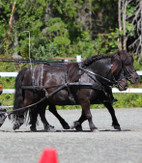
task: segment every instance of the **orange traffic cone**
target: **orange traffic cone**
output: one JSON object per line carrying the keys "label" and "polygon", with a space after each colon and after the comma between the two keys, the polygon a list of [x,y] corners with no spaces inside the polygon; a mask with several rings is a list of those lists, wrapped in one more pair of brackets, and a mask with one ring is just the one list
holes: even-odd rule
{"label": "orange traffic cone", "polygon": [[58,163],[57,153],[55,149],[53,148],[47,148],[49,149],[44,149],[40,158],[39,163]]}

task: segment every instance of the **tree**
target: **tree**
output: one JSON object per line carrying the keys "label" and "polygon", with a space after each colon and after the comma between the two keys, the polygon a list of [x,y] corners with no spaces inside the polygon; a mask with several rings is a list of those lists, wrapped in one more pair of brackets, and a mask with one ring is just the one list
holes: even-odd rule
{"label": "tree", "polygon": [[119,31],[123,34],[120,36],[119,43],[119,49],[128,49],[133,50],[134,53],[140,58],[142,55],[142,1],[140,0],[132,1],[134,0],[119,0],[118,3],[118,13]]}
{"label": "tree", "polygon": [[[78,1],[70,0],[10,0],[12,1],[7,0],[3,1],[0,1],[0,50],[4,55],[6,47],[9,47],[8,52],[11,56],[19,54],[21,57],[28,58],[29,49],[28,45],[29,37],[28,33],[23,31],[29,31],[31,35],[31,56],[36,59],[47,59],[51,57],[58,56],[69,56],[84,55],[86,58],[94,54],[112,52],[118,49],[117,40],[120,34],[117,34],[116,27],[118,27],[117,14],[117,0],[76,0]],[[127,31],[123,33],[122,39],[124,43],[127,35],[128,24],[125,21],[127,13],[126,7],[123,13],[121,7],[121,16],[124,15],[125,16],[124,20],[125,26],[121,31]],[[12,8],[16,1],[14,13],[12,14]],[[8,23],[9,18],[12,25],[10,28]],[[8,37],[7,36],[9,28],[10,30]],[[7,42],[6,37],[7,38],[11,41]],[[11,14],[13,19],[10,19]],[[122,0],[121,1],[122,6]]]}
{"label": "tree", "polygon": [[[137,0],[136,3],[136,12],[135,10],[134,15],[131,21],[132,23],[132,25],[135,29],[135,33],[133,39],[134,37],[133,41],[129,46],[129,48],[133,49],[134,53],[138,56],[139,60],[142,56],[142,2],[141,0]],[[139,57],[138,55],[139,53]]]}

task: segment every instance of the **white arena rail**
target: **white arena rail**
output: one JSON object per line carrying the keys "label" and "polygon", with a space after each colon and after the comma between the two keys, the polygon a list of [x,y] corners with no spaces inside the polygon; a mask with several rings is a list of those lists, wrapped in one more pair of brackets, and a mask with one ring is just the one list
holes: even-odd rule
{"label": "white arena rail", "polygon": [[[129,88],[125,91],[120,91],[116,88],[113,88],[112,91],[114,93],[142,93],[142,88]],[[0,77],[16,77],[18,73],[19,72],[0,72]],[[3,89],[3,94],[11,94],[15,93],[15,90],[13,89]],[[142,71],[137,71],[138,75],[142,76]]]}
{"label": "white arena rail", "polygon": [[18,73],[19,72],[0,72],[0,77],[16,77]]}

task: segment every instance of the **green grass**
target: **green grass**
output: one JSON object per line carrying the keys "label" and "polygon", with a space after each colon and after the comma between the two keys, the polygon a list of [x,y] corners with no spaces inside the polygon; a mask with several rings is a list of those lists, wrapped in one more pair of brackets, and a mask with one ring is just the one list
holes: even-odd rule
{"label": "green grass", "polygon": [[[116,93],[118,94],[114,94],[114,96],[118,101],[114,103],[113,102],[113,107],[116,108],[131,108],[142,107],[142,94],[131,94],[125,93],[127,94],[122,94]],[[14,98],[14,94],[3,94],[1,95],[0,96],[0,101],[2,104],[7,106],[8,105],[13,105]],[[57,106],[57,109],[81,109],[81,107],[77,105],[73,105],[75,106]],[[103,108],[105,107],[101,104],[94,104],[96,105],[91,105],[91,108]]]}
{"label": "green grass", "polygon": [[13,105],[14,95],[15,94],[4,94],[0,95],[0,102],[3,103],[1,104],[5,106],[9,106]]}

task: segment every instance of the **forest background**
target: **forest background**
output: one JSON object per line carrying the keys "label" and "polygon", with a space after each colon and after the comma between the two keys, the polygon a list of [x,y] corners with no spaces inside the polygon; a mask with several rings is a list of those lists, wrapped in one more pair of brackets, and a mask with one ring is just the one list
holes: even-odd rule
{"label": "forest background", "polygon": [[[142,70],[142,0],[65,0],[0,0],[0,58],[4,58],[29,59],[29,35],[30,37],[30,54],[32,59],[41,60],[52,60],[53,57],[75,57],[80,54],[84,58],[100,54],[108,54],[118,50],[119,49],[125,49],[135,57],[135,66],[136,70]],[[142,107],[141,100],[142,102],[142,94],[124,94],[126,95],[115,94],[119,101],[115,104],[115,107]],[[0,71],[19,71],[24,65],[11,64],[3,63],[0,67]],[[3,78],[1,81],[5,88],[14,88],[14,79],[10,78]],[[13,101],[13,95],[7,94],[1,96],[2,101],[7,105],[7,99],[11,105]],[[139,84],[132,87],[141,87],[141,84]],[[102,107],[100,104],[95,107]]]}

